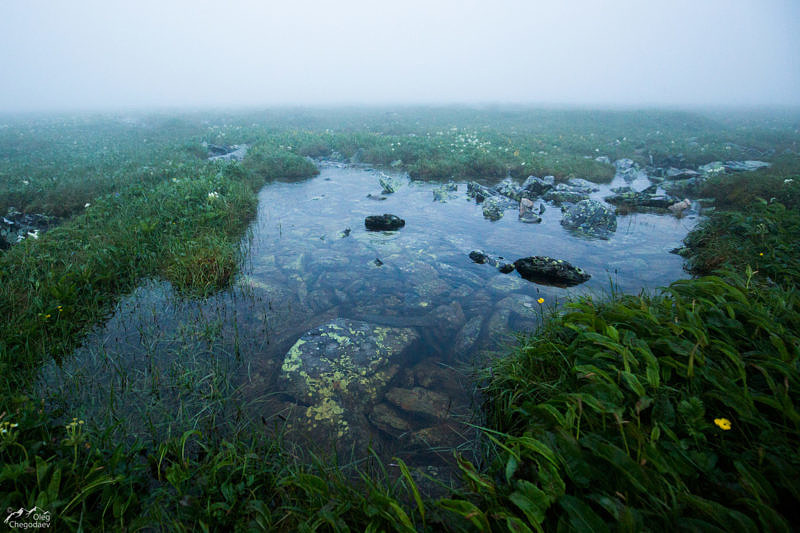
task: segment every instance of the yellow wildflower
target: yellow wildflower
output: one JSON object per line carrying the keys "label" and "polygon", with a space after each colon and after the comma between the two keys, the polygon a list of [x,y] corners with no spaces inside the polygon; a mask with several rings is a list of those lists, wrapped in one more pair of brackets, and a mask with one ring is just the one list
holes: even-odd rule
{"label": "yellow wildflower", "polygon": [[764,254],[765,253],[761,252],[760,251],[759,256],[763,256]]}
{"label": "yellow wildflower", "polygon": [[51,315],[50,314],[46,314],[45,317],[47,319],[51,318]]}
{"label": "yellow wildflower", "polygon": [[729,420],[725,418],[716,418],[715,420],[714,418],[714,423],[721,429],[725,431],[730,430],[732,426],[730,420]]}
{"label": "yellow wildflower", "polygon": [[537,299],[537,301],[539,304],[543,304],[545,300],[543,300],[545,299],[540,297],[540,298]]}

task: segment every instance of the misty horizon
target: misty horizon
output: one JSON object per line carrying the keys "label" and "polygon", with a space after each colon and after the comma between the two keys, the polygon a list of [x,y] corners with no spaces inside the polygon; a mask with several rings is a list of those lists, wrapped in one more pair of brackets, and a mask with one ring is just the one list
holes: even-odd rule
{"label": "misty horizon", "polygon": [[683,1],[659,7],[623,1],[605,3],[571,2],[566,5],[533,5],[513,1],[492,4],[444,2],[431,6],[417,1],[388,6],[356,1],[322,6],[309,1],[287,5],[214,4],[209,2],[162,5],[152,2],[112,6],[98,2],[58,5],[35,2],[0,7],[0,39],[6,52],[0,59],[4,82],[0,87],[0,113],[38,111],[292,107],[462,105],[479,106],[512,105],[556,107],[659,108],[795,107],[800,105],[800,69],[796,51],[800,49],[800,6],[789,1],[729,2],[714,0],[698,5]]}

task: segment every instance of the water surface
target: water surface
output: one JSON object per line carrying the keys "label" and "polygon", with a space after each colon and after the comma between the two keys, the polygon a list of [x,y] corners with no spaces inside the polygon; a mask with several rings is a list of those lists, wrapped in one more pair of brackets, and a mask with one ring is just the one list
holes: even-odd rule
{"label": "water surface", "polygon": [[[447,416],[434,419],[405,411],[379,397],[380,407],[363,405],[363,429],[347,445],[361,449],[368,443],[387,454],[399,454],[419,464],[431,463],[431,454],[451,455],[450,448],[469,446],[471,431],[462,422],[472,419],[475,408],[469,384],[469,365],[513,343],[512,331],[533,331],[544,311],[580,293],[607,293],[612,284],[626,292],[654,289],[684,276],[681,257],[670,254],[696,222],[694,216],[680,219],[670,215],[636,214],[618,217],[618,230],[606,241],[575,236],[560,225],[561,209],[547,204],[541,224],[523,224],[512,209],[498,222],[484,219],[481,207],[467,197],[464,182],[447,202],[434,202],[432,192],[439,184],[410,181],[400,173],[393,176],[405,184],[381,201],[367,196],[381,196],[377,170],[326,163],[317,177],[301,181],[269,184],[259,194],[259,211],[246,243],[247,253],[242,272],[234,286],[202,302],[177,296],[167,282],[150,281],[122,300],[108,321],[96,329],[63,367],[51,366],[44,370],[41,389],[54,404],[127,438],[157,438],[189,428],[222,433],[257,427],[302,439],[312,429],[302,415],[305,405],[283,393],[279,379],[283,360],[290,347],[305,332],[340,317],[393,327],[412,328],[422,340],[403,359],[389,386],[403,390],[422,388],[448,397]],[[476,248],[511,261],[530,255],[547,255],[577,265],[593,276],[587,283],[568,289],[539,285],[471,261],[467,254]],[[365,216],[386,213],[398,214],[407,224],[397,232],[368,232],[364,227]],[[381,409],[401,417],[408,430],[396,431],[373,421]],[[624,182],[618,178],[591,196],[599,199]],[[318,444],[337,435],[324,436],[316,429],[309,434]],[[638,190],[649,184],[640,178],[634,185]]]}

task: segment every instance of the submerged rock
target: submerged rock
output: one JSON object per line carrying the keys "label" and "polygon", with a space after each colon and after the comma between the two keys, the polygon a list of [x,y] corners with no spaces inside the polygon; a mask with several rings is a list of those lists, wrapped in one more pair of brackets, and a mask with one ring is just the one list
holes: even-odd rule
{"label": "submerged rock", "polygon": [[453,345],[452,353],[455,357],[466,359],[479,337],[482,329],[483,321],[483,316],[477,315],[471,318],[461,329],[456,336]]}
{"label": "submerged rock", "polygon": [[607,239],[617,228],[617,222],[615,212],[600,202],[593,200],[584,200],[566,209],[561,224],[565,227],[586,236]]}
{"label": "submerged rock", "polygon": [[392,214],[385,214],[381,215],[366,216],[365,220],[365,226],[367,230],[376,231],[392,231],[397,230],[405,226],[405,221]]}
{"label": "submerged rock", "polygon": [[349,433],[354,420],[364,415],[365,406],[375,403],[397,371],[400,360],[405,352],[418,340],[418,335],[413,329],[378,326],[365,322],[346,319],[337,319],[307,332],[299,338],[286,354],[281,369],[280,382],[286,392],[298,403],[307,406],[305,414],[311,426],[319,424],[335,431],[339,437]]}
{"label": "submerged rock", "polygon": [[374,406],[368,417],[369,421],[376,427],[394,437],[399,437],[408,432],[412,429],[411,425],[392,407],[386,403],[380,403]]}
{"label": "submerged rock", "polygon": [[420,387],[415,387],[411,389],[407,389],[394,387],[388,390],[385,396],[387,401],[405,411],[409,413],[434,419],[443,419],[447,417],[449,412],[450,401],[447,396],[431,390]]}
{"label": "submerged rock", "polygon": [[558,260],[545,256],[534,256],[518,259],[515,263],[515,267],[522,277],[530,281],[534,282],[559,286],[571,286],[580,284],[588,280],[591,276],[581,269],[574,266],[563,260]]}

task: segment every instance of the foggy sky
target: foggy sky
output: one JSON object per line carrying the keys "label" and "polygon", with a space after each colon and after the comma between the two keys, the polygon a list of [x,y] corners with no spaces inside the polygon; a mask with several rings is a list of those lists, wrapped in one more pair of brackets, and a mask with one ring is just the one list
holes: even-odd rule
{"label": "foggy sky", "polygon": [[734,105],[800,105],[800,0],[656,0],[442,1],[262,1],[74,1],[0,0],[0,111],[96,109],[163,107],[440,103],[515,103],[638,106]]}

